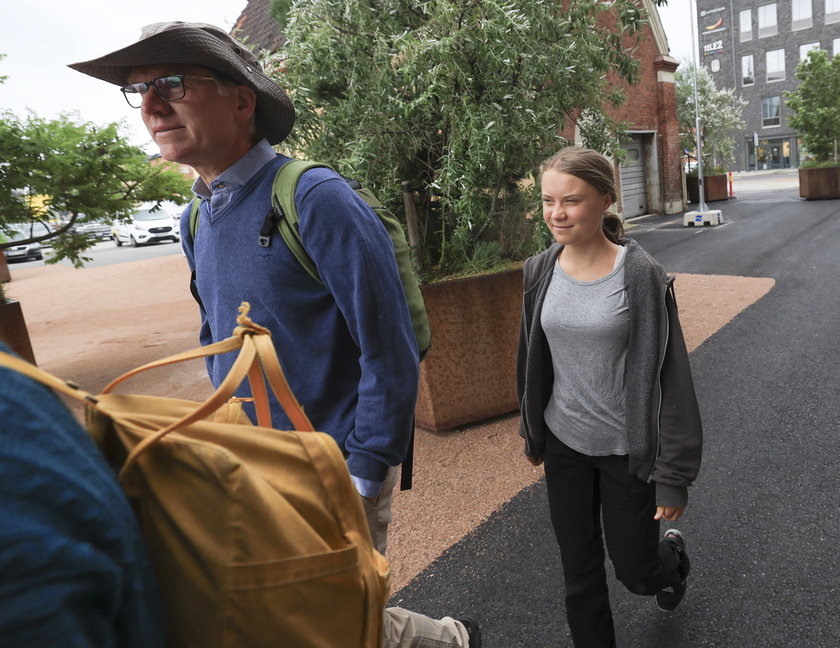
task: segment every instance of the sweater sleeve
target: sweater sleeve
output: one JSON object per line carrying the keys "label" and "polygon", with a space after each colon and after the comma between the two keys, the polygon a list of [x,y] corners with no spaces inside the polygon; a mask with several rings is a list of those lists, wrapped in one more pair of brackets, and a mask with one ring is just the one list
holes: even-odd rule
{"label": "sweater sleeve", "polygon": [[379,218],[338,175],[323,169],[314,169],[304,173],[296,195],[302,243],[317,267],[323,283],[333,297],[346,322],[351,338],[359,348],[360,377],[354,429],[344,443],[351,475],[362,480],[382,484],[389,466],[397,466],[405,458],[411,433],[418,386],[419,358],[412,325],[390,238]]}
{"label": "sweater sleeve", "polygon": [[661,379],[662,389],[662,403],[660,418],[659,454],[655,464],[653,478],[657,486],[657,506],[686,506],[688,498],[687,488],[696,478],[700,468],[702,452],[702,424],[691,373],[688,355],[672,288],[666,294],[666,305],[668,313],[669,333]]}

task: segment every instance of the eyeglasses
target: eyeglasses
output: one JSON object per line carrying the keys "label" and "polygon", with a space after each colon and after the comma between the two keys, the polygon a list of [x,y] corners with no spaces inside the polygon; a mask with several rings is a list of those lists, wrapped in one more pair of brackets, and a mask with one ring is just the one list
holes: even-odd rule
{"label": "eyeglasses", "polygon": [[145,82],[139,82],[130,84],[121,88],[122,92],[130,106],[134,108],[140,108],[146,94],[150,88],[154,88],[155,92],[159,98],[165,101],[176,101],[184,98],[186,91],[184,79],[188,78],[198,80],[216,80],[212,77],[206,77],[180,74],[161,77]]}

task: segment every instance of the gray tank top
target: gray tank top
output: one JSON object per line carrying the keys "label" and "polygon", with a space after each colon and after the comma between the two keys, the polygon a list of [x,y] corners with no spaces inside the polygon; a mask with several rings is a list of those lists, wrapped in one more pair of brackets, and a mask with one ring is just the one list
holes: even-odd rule
{"label": "gray tank top", "polygon": [[554,371],[553,393],[544,414],[546,425],[564,444],[588,456],[624,455],[628,453],[625,419],[624,374],[629,328],[629,313],[624,282],[624,247],[617,254],[616,266],[612,273],[595,281],[578,281],[570,277],[556,264],[541,313],[541,324],[549,343]]}

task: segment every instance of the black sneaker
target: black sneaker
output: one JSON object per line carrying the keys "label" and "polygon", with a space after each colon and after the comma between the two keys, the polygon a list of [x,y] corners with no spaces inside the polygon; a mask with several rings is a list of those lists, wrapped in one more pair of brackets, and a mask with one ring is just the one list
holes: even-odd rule
{"label": "black sneaker", "polygon": [[481,648],[482,644],[482,638],[479,623],[473,618],[465,616],[461,616],[459,617],[455,617],[455,620],[461,623],[466,628],[469,638],[469,648]]}
{"label": "black sneaker", "polygon": [[673,529],[669,529],[664,536],[664,540],[675,545],[681,555],[682,563],[686,565],[684,570],[681,565],[680,571],[683,578],[680,584],[673,586],[666,587],[655,595],[656,601],[659,608],[664,611],[674,611],[685,596],[688,572],[688,557],[685,553],[686,549],[686,544],[684,536],[679,530]]}

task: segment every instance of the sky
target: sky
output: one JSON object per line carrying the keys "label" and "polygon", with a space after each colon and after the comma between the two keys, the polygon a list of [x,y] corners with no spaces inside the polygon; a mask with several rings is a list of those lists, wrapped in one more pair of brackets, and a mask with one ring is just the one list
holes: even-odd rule
{"label": "sky", "polygon": [[23,117],[29,108],[40,118],[54,119],[61,113],[77,113],[81,121],[101,125],[124,120],[127,127],[122,131],[132,143],[151,153],[157,152],[141,121],[139,110],[130,108],[116,86],[70,69],[67,64],[93,59],[136,42],[144,25],[175,20],[209,23],[230,30],[247,4],[245,0],[4,0],[0,33],[0,53],[7,56],[0,61],[0,76],[8,77],[0,87],[0,110],[8,109]]}
{"label": "sky", "polygon": [[[19,0],[4,2],[3,19],[0,23],[0,54],[7,55],[0,63],[0,76],[9,77],[0,87],[0,110],[9,109],[23,117],[29,108],[40,118],[54,119],[61,113],[75,113],[81,121],[102,125],[123,120],[125,127],[123,132],[133,144],[141,146],[149,153],[156,152],[136,110],[129,107],[117,87],[70,69],[67,64],[95,58],[135,42],[142,26],[152,23],[179,20],[212,23],[229,31],[247,4],[247,0]],[[667,34],[672,56],[678,59],[691,57],[691,0],[669,0],[668,6],[660,8],[660,15]]]}
{"label": "sky", "polygon": [[668,5],[659,8],[660,19],[666,32],[671,56],[681,61],[685,59],[690,61],[694,59],[692,47],[692,13],[694,9],[694,0],[668,0]]}

